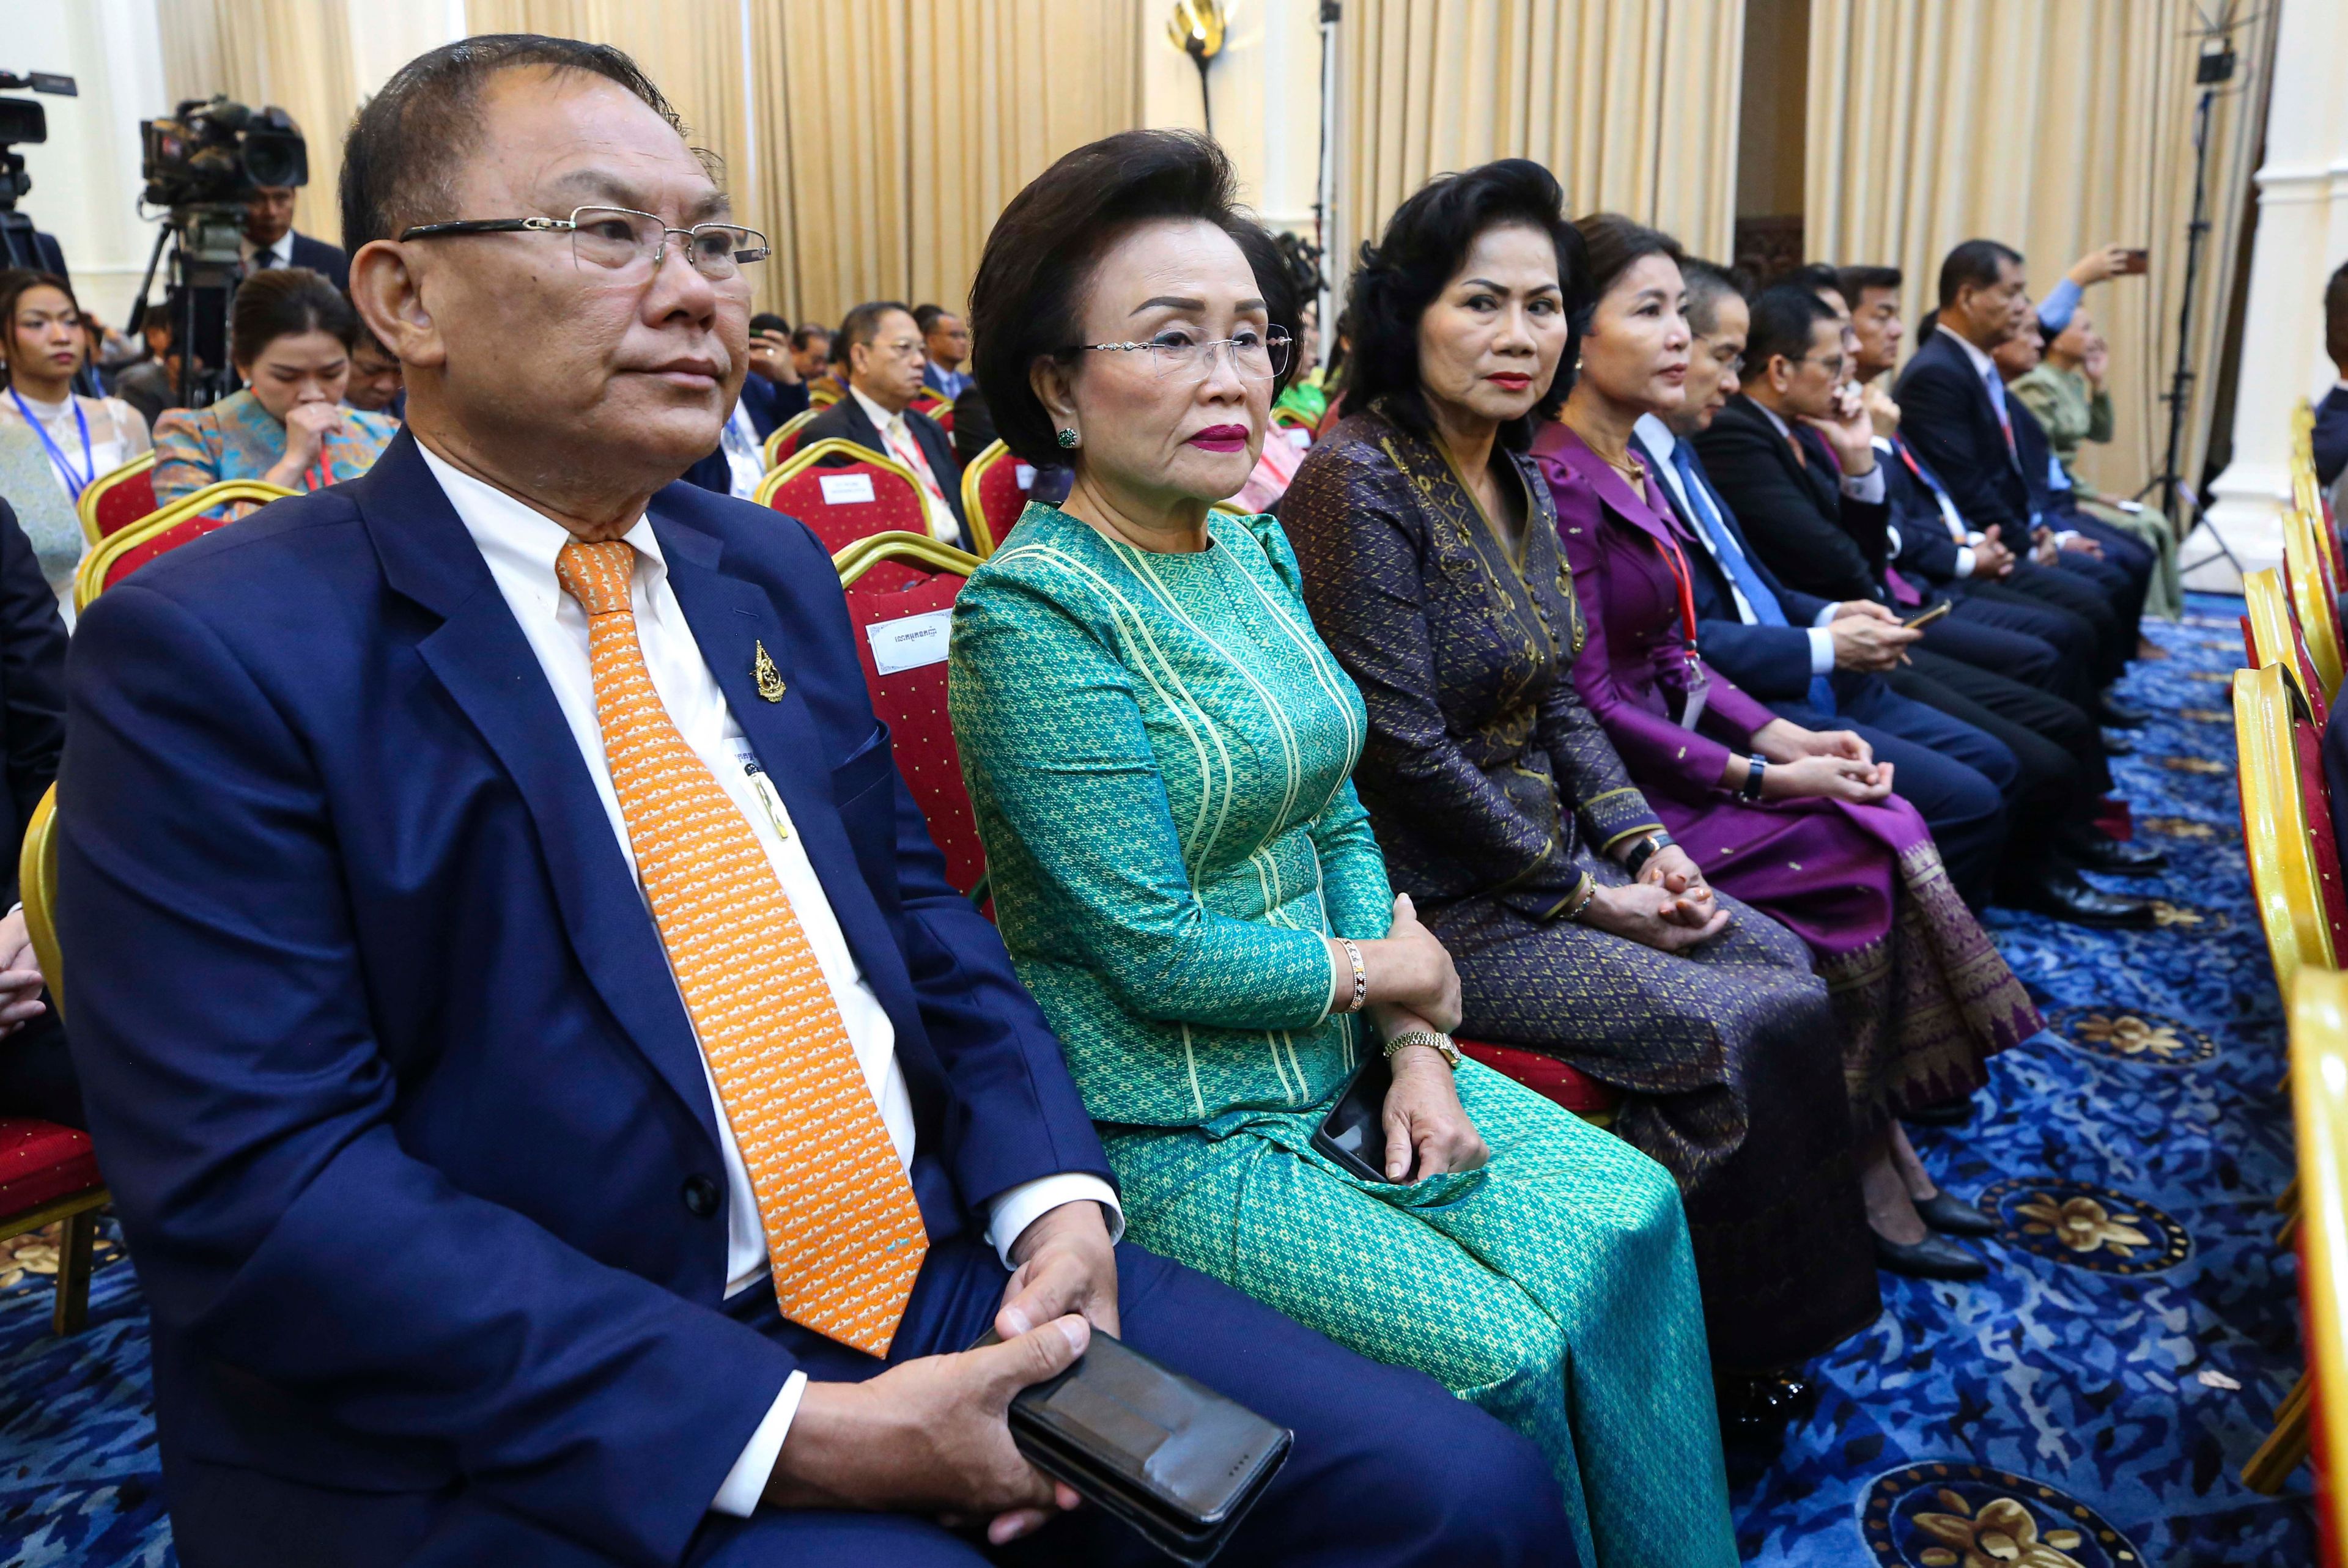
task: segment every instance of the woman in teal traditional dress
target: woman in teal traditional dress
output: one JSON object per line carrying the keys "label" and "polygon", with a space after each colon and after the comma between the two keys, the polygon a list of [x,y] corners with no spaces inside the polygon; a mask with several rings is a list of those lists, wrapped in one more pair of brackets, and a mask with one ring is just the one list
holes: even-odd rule
{"label": "woman in teal traditional dress", "polygon": [[[252,479],[296,491],[311,491],[364,475],[398,431],[396,420],[342,405],[359,322],[346,297],[320,274],[305,268],[265,269],[240,286],[232,310],[230,353],[245,388],[204,408],[170,410],[159,419],[153,435],[157,459],[152,479],[158,502],[165,505],[223,479]],[[257,504],[232,505],[228,515],[242,516]]]}
{"label": "woman in teal traditional dress", "polygon": [[[1069,154],[1012,202],[992,233],[971,297],[978,374],[1003,437],[1024,458],[1070,457],[1076,479],[1064,507],[1034,507],[959,597],[951,655],[953,716],[1007,948],[1059,1035],[1116,1169],[1133,1239],[1231,1283],[1355,1349],[1426,1370],[1540,1442],[1554,1463],[1585,1563],[1725,1565],[1736,1561],[1692,1254],[1674,1181],[1651,1159],[1449,1050],[1459,990],[1447,956],[1390,886],[1350,776],[1366,733],[1362,698],[1314,632],[1278,524],[1210,512],[1250,471],[1288,347],[1237,241],[1229,166],[1210,142],[1177,132],[1128,132]],[[1392,1064],[1385,1181],[1362,1180],[1313,1149],[1311,1139],[1364,1054],[1385,1049]]]}

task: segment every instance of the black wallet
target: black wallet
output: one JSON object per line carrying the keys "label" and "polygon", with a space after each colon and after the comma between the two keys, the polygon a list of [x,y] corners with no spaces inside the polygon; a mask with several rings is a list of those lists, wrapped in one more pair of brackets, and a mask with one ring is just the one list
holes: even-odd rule
{"label": "black wallet", "polygon": [[[1166,1554],[1185,1564],[1206,1564],[1217,1554],[1286,1459],[1294,1435],[1190,1378],[1168,1369],[1097,1329],[1084,1356],[1063,1374],[1024,1389],[1011,1402],[1007,1420],[1018,1450],[1037,1469],[1073,1488],[1082,1499],[1129,1525]],[[991,1330],[977,1345],[997,1342]]]}

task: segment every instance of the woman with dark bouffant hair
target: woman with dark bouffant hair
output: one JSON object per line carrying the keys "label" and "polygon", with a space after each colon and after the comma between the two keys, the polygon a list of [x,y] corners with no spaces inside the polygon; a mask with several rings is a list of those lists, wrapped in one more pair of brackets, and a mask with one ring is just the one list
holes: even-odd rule
{"label": "woman with dark bouffant hair", "polygon": [[1370,728],[1356,782],[1396,886],[1414,897],[1461,974],[1465,1033],[1554,1055],[1624,1093],[1612,1130],[1673,1172],[1688,1213],[1724,1415],[1734,1430],[1768,1437],[1802,1401],[1786,1370],[1872,1322],[1880,1307],[1847,1129],[1830,1001],[1797,937],[1714,888],[1670,835],[1576,690],[1570,669],[1584,641],[1584,609],[1564,568],[1549,491],[1527,452],[1534,424],[1562,401],[1572,311],[1589,275],[1581,237],[1562,219],[1560,188],[1545,168],[1513,159],[1436,179],[1408,200],[1362,256],[1348,290],[1354,350],[1347,415],[1312,451],[1281,507],[1317,628],[1365,696]]}
{"label": "woman with dark bouffant hair", "polygon": [[[970,302],[979,377],[1004,440],[1027,461],[1060,456],[1075,472],[1063,507],[1034,506],[959,595],[950,655],[953,722],[988,859],[999,925],[1018,972],[1056,1029],[1115,1170],[1133,1240],[1226,1281],[1367,1356],[1423,1369],[1534,1440],[1550,1461],[1582,1563],[1734,1564],[1735,1557],[1692,1256],[1675,1183],[1654,1161],[1455,1050],[1460,988],[1449,957],[1405,897],[1397,897],[1350,778],[1367,728],[1360,692],[1313,630],[1288,543],[1273,519],[1214,512],[1256,462],[1291,337],[1270,315],[1226,160],[1211,141],[1185,133],[1143,130],[1071,152],[1009,203],[988,242]],[[1390,1073],[1365,1148],[1342,1160],[1314,1142],[1357,1067]]]}

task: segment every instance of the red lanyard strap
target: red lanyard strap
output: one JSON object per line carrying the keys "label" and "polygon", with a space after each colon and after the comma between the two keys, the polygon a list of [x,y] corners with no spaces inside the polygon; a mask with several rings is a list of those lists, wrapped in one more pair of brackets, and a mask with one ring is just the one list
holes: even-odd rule
{"label": "red lanyard strap", "polygon": [[1691,572],[1684,555],[1674,542],[1657,535],[1650,535],[1674,581],[1676,587],[1684,649],[1691,661],[1694,658],[1697,647],[1697,619],[1693,599]]}

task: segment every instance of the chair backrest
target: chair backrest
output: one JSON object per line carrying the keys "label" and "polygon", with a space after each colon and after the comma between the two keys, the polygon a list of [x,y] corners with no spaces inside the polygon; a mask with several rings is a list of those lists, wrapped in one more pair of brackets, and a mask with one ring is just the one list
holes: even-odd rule
{"label": "chair backrest", "polygon": [[96,479],[81,492],[77,509],[87,544],[92,545],[159,509],[151,477],[156,457],[151,448]]}
{"label": "chair backrest", "polygon": [[961,484],[964,514],[982,559],[994,553],[1019,518],[1036,478],[1035,466],[1014,456],[1000,439],[981,451],[964,469]]}
{"label": "chair backrest", "polygon": [[2307,1367],[2313,1390],[2311,1427],[2320,1548],[2313,1561],[2336,1565],[2348,1543],[2348,1486],[2330,1471],[2333,1460],[2348,1462],[2348,978],[2338,973],[2303,970],[2289,996],[2291,1084],[2298,1161],[2300,1281]]}
{"label": "chair backrest", "polygon": [[1313,419],[1293,406],[1276,406],[1272,410],[1271,420],[1275,427],[1303,429],[1311,432],[1315,423]]}
{"label": "chair backrest", "polygon": [[951,401],[933,389],[925,386],[909,400],[907,406],[910,411],[935,419],[942,411],[952,407]]}
{"label": "chair backrest", "polygon": [[867,541],[844,553],[839,568],[851,620],[860,633],[858,650],[874,710],[890,730],[895,760],[947,864],[948,881],[967,897],[981,888],[985,860],[962,774],[948,712],[946,655],[953,601],[978,559],[926,538],[909,535]]}
{"label": "chair backrest", "polygon": [[2337,600],[2322,561],[2312,522],[2307,514],[2294,507],[2282,513],[2284,579],[2296,617],[2327,702],[2337,698],[2343,673],[2343,644]]}
{"label": "chair backrest", "polygon": [[811,384],[809,390],[810,406],[819,410],[831,406],[838,402],[844,394],[841,384],[826,375]]}
{"label": "chair backrest", "polygon": [[2279,569],[2266,567],[2244,578],[2246,648],[2250,669],[2280,664],[2306,701],[2319,732],[2328,720],[2328,706]]}
{"label": "chair backrest", "polygon": [[76,570],[74,602],[77,614],[105,590],[155,558],[236,519],[227,509],[250,504],[259,507],[297,493],[254,480],[230,480],[205,487],[155,511],[140,521],[109,534],[84,557]]}
{"label": "chair backrest", "polygon": [[20,849],[18,874],[19,890],[28,934],[60,1020],[64,1012],[61,957],[54,923],[57,875],[57,852],[54,839],[56,789],[54,782],[39,800],[27,824]]}
{"label": "chair backrest", "polygon": [[823,411],[811,405],[778,425],[768,436],[764,444],[763,456],[766,468],[770,472],[794,455],[800,432]]}
{"label": "chair backrest", "polygon": [[[2331,867],[2320,866],[2302,762],[2303,749],[2292,690],[2280,665],[2270,665],[2257,671],[2237,671],[2233,682],[2240,807],[2254,896],[2278,985],[2287,997],[2301,968],[2337,968],[2334,932],[2341,903],[2335,847]],[[2324,837],[2331,839],[2327,812]],[[2312,797],[2321,810],[2321,794]]]}
{"label": "chair backrest", "polygon": [[850,545],[882,532],[901,531],[927,535],[927,509],[921,485],[911,472],[896,461],[848,440],[834,437],[822,440],[802,449],[765,477],[753,496],[758,503],[804,521],[835,557]]}

